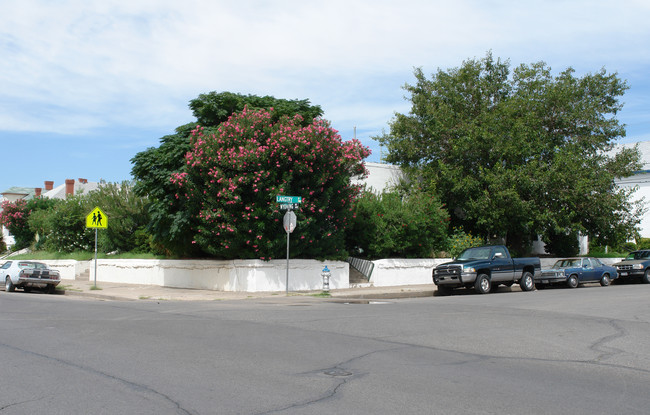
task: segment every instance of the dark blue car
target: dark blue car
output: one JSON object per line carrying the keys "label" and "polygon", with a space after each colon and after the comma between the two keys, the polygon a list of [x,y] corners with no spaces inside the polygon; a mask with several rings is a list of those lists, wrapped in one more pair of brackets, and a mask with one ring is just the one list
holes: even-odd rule
{"label": "dark blue car", "polygon": [[573,258],[559,259],[552,268],[542,270],[541,275],[534,280],[538,288],[551,284],[565,284],[571,288],[576,288],[579,284],[589,282],[598,282],[603,286],[608,286],[610,282],[618,277],[617,268],[603,264],[599,259],[591,257],[579,257]]}

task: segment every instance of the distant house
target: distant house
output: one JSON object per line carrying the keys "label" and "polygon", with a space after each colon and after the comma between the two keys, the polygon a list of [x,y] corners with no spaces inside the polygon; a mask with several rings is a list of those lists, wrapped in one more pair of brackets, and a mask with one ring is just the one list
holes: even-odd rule
{"label": "distant house", "polygon": [[[35,197],[42,197],[54,199],[63,199],[69,195],[87,193],[98,188],[100,183],[94,182],[90,182],[86,179],[80,178],[76,180],[72,179],[66,179],[64,183],[54,188],[54,181],[44,181],[44,187],[29,188],[27,187],[12,187],[1,193],[0,203],[5,200],[13,202],[22,199],[29,200]],[[8,248],[14,244],[14,239],[4,226],[2,226],[2,237]]]}

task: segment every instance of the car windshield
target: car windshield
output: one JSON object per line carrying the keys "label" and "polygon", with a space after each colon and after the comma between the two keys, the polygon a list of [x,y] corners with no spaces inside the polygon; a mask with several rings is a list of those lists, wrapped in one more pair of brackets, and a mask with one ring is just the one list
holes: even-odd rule
{"label": "car windshield", "polygon": [[559,260],[554,264],[553,268],[565,268],[580,267],[581,265],[581,259],[577,258],[578,259],[567,259]]}
{"label": "car windshield", "polygon": [[650,251],[635,251],[637,252],[632,252],[624,259],[629,260],[634,260],[649,259],[650,257]]}
{"label": "car windshield", "polygon": [[487,247],[480,248],[471,248],[467,249],[460,254],[457,259],[460,260],[469,260],[482,259],[486,260],[489,259],[491,248]]}

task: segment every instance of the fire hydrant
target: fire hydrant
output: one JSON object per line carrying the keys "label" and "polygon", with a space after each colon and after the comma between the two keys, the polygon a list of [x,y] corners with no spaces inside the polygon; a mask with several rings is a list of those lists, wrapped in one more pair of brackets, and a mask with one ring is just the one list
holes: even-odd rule
{"label": "fire hydrant", "polygon": [[323,291],[325,292],[329,292],[329,280],[331,276],[331,272],[326,265],[325,267],[322,271],[321,275],[323,280]]}

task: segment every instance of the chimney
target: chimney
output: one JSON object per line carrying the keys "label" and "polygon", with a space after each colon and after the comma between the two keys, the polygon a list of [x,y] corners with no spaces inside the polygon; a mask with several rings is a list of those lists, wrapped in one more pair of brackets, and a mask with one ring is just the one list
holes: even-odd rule
{"label": "chimney", "polygon": [[70,195],[74,195],[74,183],[75,183],[74,179],[66,179],[65,182],[66,190],[65,192],[66,196]]}
{"label": "chimney", "polygon": [[47,191],[52,190],[54,185],[54,181],[46,181],[44,182],[45,190]]}
{"label": "chimney", "polygon": [[88,180],[87,182],[87,179],[82,178],[78,178],[79,183],[83,184],[87,184]]}
{"label": "chimney", "polygon": [[35,197],[39,197],[41,196],[42,188],[38,188],[38,187],[34,189],[35,191]]}

